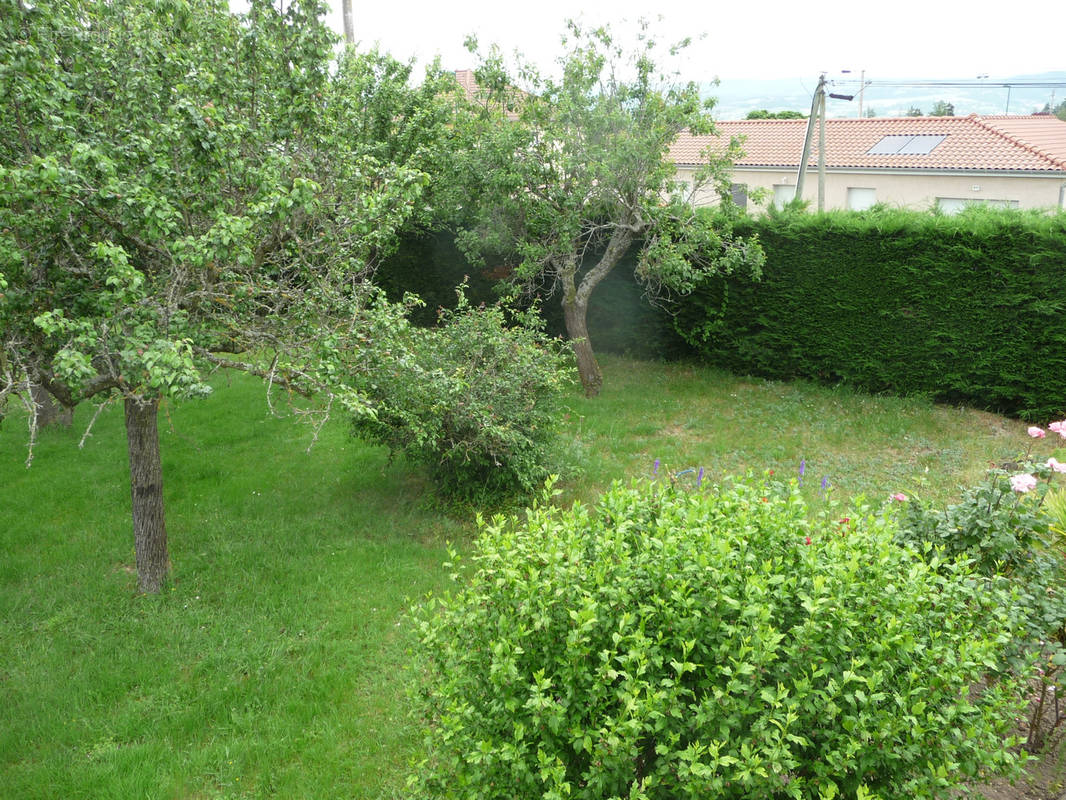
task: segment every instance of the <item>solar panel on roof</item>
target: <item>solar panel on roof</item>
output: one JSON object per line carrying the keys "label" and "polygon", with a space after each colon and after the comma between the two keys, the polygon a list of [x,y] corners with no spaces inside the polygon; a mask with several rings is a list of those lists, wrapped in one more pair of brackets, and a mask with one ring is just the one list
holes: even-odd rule
{"label": "solar panel on roof", "polygon": [[901,154],[918,154],[923,155],[931,153],[946,137],[946,135],[914,135],[898,152]]}
{"label": "solar panel on roof", "polygon": [[871,155],[893,155],[897,154],[920,155],[930,154],[947,136],[946,135],[887,135],[883,137],[872,147],[866,153]]}
{"label": "solar panel on roof", "polygon": [[914,137],[909,135],[886,135],[867,151],[867,154],[883,154],[887,155],[899,153],[897,152]]}

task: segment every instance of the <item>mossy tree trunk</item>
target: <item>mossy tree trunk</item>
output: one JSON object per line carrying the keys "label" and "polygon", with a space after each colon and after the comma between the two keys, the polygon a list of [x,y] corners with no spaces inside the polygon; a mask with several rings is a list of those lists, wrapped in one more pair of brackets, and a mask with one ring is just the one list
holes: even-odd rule
{"label": "mossy tree trunk", "polygon": [[143,593],[159,593],[170,571],[164,511],[162,476],[158,431],[158,398],[146,399],[126,398],[125,403],[125,415],[131,482],[132,509],[138,588]]}
{"label": "mossy tree trunk", "polygon": [[580,264],[576,255],[568,257],[558,271],[563,288],[562,304],[566,329],[574,351],[580,379],[587,397],[593,397],[599,394],[603,382],[602,373],[594,354],[587,330],[587,316],[589,299],[593,291],[624,257],[633,242],[636,229],[630,224],[616,226],[600,259],[577,283],[575,277]]}

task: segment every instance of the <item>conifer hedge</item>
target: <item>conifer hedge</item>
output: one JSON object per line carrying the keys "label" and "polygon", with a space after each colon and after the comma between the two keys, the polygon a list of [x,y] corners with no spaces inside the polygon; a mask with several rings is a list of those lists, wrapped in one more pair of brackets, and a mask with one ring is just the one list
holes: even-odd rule
{"label": "conifer hedge", "polygon": [[736,226],[740,237],[758,233],[769,259],[759,283],[723,276],[708,277],[683,305],[674,322],[678,332],[705,359],[732,371],[781,379],[800,377],[853,385],[868,391],[927,395],[939,401],[962,403],[1032,419],[1058,418],[1066,411],[1066,214],[1048,215],[975,209],[957,216],[888,210],[821,214],[786,213],[748,220]]}

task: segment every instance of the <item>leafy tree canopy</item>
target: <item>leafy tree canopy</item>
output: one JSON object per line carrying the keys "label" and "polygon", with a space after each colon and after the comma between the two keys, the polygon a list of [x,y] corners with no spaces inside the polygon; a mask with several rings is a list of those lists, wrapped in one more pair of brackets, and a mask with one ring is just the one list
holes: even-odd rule
{"label": "leafy tree canopy", "polygon": [[701,269],[759,267],[762,255],[756,243],[737,240],[696,212],[692,200],[708,189],[727,199],[729,167],[740,146],[735,142],[722,153],[705,153],[702,165],[681,181],[667,151],[680,133],[715,134],[711,111],[713,100],[703,99],[696,83],[680,83],[659,64],[688,42],[664,49],[644,26],[633,50],[619,45],[608,28],[588,30],[570,22],[557,77],[544,74],[525,62],[509,73],[497,50],[489,51],[475,75],[486,96],[469,123],[472,186],[469,228],[460,240],[470,252],[497,257],[514,266],[511,285],[530,291],[558,291],[586,393],[595,394],[603,383],[589,340],[585,319],[590,294],[633,245],[640,248],[637,273],[651,287],[687,292]]}
{"label": "leafy tree canopy", "polygon": [[798,111],[788,110],[773,112],[763,109],[750,111],[745,118],[750,120],[769,119],[806,119],[807,115]]}
{"label": "leafy tree canopy", "polygon": [[[323,3],[301,0],[279,7],[257,0],[243,17],[231,15],[225,0],[69,0],[31,5],[0,3],[0,396],[28,398],[31,384],[41,384],[68,407],[93,396],[126,404],[141,588],[156,591],[166,569],[141,570],[141,537],[165,545],[159,475],[138,488],[136,475],[150,455],[133,444],[154,441],[155,412],[161,400],[206,394],[210,371],[221,366],[247,370],[304,395],[322,391],[326,407],[338,402],[356,413],[369,411],[366,401],[340,380],[362,337],[386,335],[398,314],[367,289],[360,278],[416,207],[439,149],[426,141],[449,127],[447,110],[404,88],[408,69],[376,53],[333,59],[335,37],[322,22]],[[157,523],[138,522],[138,496],[158,500]]]}
{"label": "leafy tree canopy", "polygon": [[1063,100],[1053,107],[1050,103],[1045,103],[1044,107],[1039,113],[1053,115],[1062,120],[1066,121],[1066,100]]}

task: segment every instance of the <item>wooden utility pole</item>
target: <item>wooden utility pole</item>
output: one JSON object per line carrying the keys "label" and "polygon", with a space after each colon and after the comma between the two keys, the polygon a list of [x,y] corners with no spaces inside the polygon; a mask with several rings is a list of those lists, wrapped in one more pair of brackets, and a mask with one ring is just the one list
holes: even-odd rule
{"label": "wooden utility pole", "polygon": [[802,199],[807,163],[809,159],[815,121],[821,109],[824,115],[825,74],[823,73],[820,78],[812,100],[811,111],[809,116],[801,159],[798,171],[795,198]]}
{"label": "wooden utility pole", "polygon": [[826,113],[825,106],[826,103],[825,92],[821,92],[819,106],[819,146],[818,169],[818,212],[824,211],[825,198],[826,159],[825,146]]}
{"label": "wooden utility pole", "polygon": [[342,0],[342,7],[344,31],[344,39],[346,46],[354,46],[354,29],[353,14],[351,0]]}

